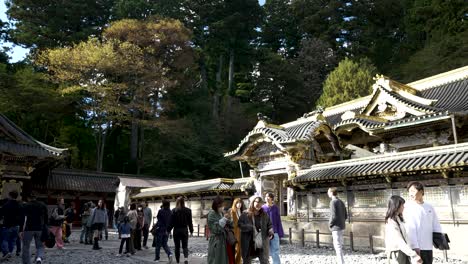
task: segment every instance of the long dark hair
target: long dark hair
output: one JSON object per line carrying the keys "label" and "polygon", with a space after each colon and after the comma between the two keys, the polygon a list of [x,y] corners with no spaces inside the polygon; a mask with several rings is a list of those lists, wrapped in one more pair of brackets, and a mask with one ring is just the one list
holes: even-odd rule
{"label": "long dark hair", "polygon": [[[249,217],[251,217],[255,214],[256,210],[254,205],[256,200],[259,200],[257,201],[263,203],[263,201],[262,197],[255,197],[250,204],[248,209],[248,213]],[[259,211],[259,213],[260,215],[264,213],[263,209],[262,207]]]}
{"label": "long dark hair", "polygon": [[385,223],[387,223],[388,219],[392,219],[397,222],[397,216],[400,220],[400,221],[404,222],[403,216],[399,213],[399,208],[405,204],[405,200],[401,197],[397,195],[392,195],[394,196],[391,196],[388,202],[388,207],[387,212],[385,218]]}
{"label": "long dark hair", "polygon": [[183,196],[179,196],[176,200],[176,207],[177,209],[181,209],[185,207],[185,201]]}

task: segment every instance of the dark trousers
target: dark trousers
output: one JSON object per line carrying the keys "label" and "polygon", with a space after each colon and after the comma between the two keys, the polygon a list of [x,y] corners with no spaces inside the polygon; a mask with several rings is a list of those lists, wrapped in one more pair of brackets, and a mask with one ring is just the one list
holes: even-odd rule
{"label": "dark trousers", "polygon": [[161,247],[163,248],[165,252],[168,256],[172,255],[172,254],[168,245],[168,234],[157,234],[156,238],[155,236],[156,241],[155,252],[155,260],[159,260],[160,258],[160,251]]}
{"label": "dark trousers", "polygon": [[143,247],[146,247],[147,246],[147,242],[149,234],[149,225],[147,224],[146,223],[143,227],[142,232],[143,230]]}
{"label": "dark trousers", "polygon": [[137,250],[141,250],[142,231],[141,229],[136,229],[135,233],[134,242],[134,248]]}
{"label": "dark trousers", "polygon": [[420,252],[420,256],[424,264],[432,264],[433,262],[433,251],[431,250],[421,250]]}
{"label": "dark trousers", "polygon": [[179,262],[180,258],[180,245],[182,242],[182,246],[184,257],[187,258],[188,258],[188,233],[186,230],[182,231],[180,231],[174,230],[173,236],[175,247],[175,254],[176,262]]}
{"label": "dark trousers", "polygon": [[130,238],[121,238],[121,241],[119,249],[119,254],[122,254],[123,246],[125,244],[126,249],[125,253],[130,253]]}

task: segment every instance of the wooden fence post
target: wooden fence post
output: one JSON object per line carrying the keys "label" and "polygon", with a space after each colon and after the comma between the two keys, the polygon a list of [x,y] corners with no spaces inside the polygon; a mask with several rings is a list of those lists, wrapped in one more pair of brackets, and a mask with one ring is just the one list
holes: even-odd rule
{"label": "wooden fence post", "polygon": [[318,230],[316,230],[316,247],[319,248],[320,248],[320,241],[319,237],[320,235],[320,231]]}
{"label": "wooden fence post", "polygon": [[292,229],[293,228],[289,227],[289,244],[292,244]]}
{"label": "wooden fence post", "polygon": [[371,254],[375,254],[373,246],[373,237],[370,233],[369,235],[369,239],[370,249]]}
{"label": "wooden fence post", "polygon": [[305,247],[305,232],[304,228],[302,228],[301,233],[301,241],[302,247]]}
{"label": "wooden fence post", "polygon": [[350,235],[350,247],[351,251],[354,251],[354,244],[353,237],[353,233],[351,230]]}

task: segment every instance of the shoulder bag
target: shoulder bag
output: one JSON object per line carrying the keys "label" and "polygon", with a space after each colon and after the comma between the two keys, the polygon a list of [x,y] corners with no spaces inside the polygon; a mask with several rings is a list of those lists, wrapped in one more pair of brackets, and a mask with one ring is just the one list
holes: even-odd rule
{"label": "shoulder bag", "polygon": [[[398,251],[394,251],[390,252],[390,257],[389,255],[390,263],[393,264],[411,264],[411,258],[404,253],[403,251],[399,250]],[[406,241],[399,224],[398,221],[394,221],[397,223],[400,233],[402,237],[406,244]]]}
{"label": "shoulder bag", "polygon": [[258,232],[256,228],[254,216],[252,216],[253,228],[253,236],[255,247],[255,249],[259,249],[263,247],[263,241],[262,239],[261,232]]}

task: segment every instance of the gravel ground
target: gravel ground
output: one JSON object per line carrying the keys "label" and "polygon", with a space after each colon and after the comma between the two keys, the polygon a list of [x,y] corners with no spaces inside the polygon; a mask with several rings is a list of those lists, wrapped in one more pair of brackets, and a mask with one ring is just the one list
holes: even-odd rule
{"label": "gravel ground", "polygon": [[[79,232],[73,232],[71,239],[71,243],[65,245],[66,250],[46,249],[46,255],[43,263],[58,264],[117,264],[140,263],[154,263],[154,248],[138,251],[134,256],[126,257],[117,257],[119,242],[116,234],[111,231],[109,241],[103,241],[99,244],[103,249],[99,251],[91,250],[91,246],[79,244],[78,239]],[[311,247],[310,245],[303,248],[297,245],[281,244],[281,260],[282,264],[304,264],[309,263],[334,264],[335,258],[334,249],[324,247],[319,249]],[[190,264],[202,264],[206,263],[208,243],[205,238],[190,238],[189,242],[190,260]],[[382,264],[386,263],[382,253],[374,255],[369,253],[359,251],[355,252],[345,251],[345,263],[368,264]],[[7,263],[21,264],[21,258],[15,256],[10,259],[2,262]],[[468,264],[468,261],[456,260],[450,259],[448,263],[460,264]],[[166,263],[167,259],[164,253],[161,251],[161,263]],[[434,264],[447,263],[436,257]],[[168,241],[172,251],[173,249],[173,241]],[[35,249],[32,247],[30,252],[34,253]],[[152,239],[147,243],[151,245]],[[258,263],[257,260],[252,263]]]}

